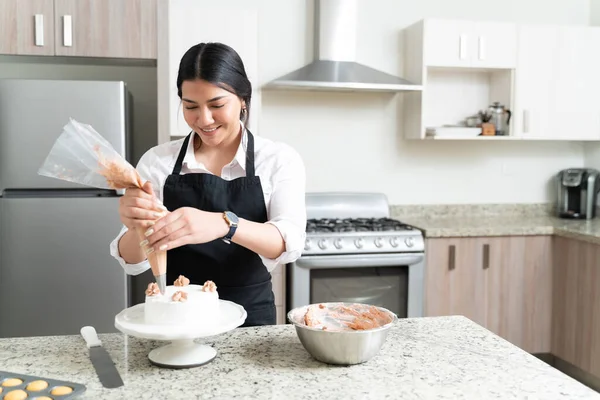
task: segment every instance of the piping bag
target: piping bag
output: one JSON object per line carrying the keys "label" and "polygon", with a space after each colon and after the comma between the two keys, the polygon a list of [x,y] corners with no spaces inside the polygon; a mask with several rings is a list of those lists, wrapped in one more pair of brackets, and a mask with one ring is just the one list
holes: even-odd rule
{"label": "piping bag", "polygon": [[[90,126],[70,118],[69,122],[65,125],[61,134],[55,142],[46,159],[38,171],[39,175],[59,179],[97,188],[117,190],[135,188],[142,188],[144,183],[137,170],[118,153],[114,149],[111,144]],[[142,247],[147,255],[152,271],[161,294],[165,294],[166,286],[166,251],[154,251],[146,246]],[[144,241],[146,228],[137,228],[136,232],[140,242]],[[159,217],[166,215],[166,210]]]}

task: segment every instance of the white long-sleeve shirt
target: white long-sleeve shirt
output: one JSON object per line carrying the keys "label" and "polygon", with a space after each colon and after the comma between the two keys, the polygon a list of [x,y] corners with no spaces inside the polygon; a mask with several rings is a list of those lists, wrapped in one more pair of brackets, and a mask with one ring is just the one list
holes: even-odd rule
{"label": "white long-sleeve shirt", "polygon": [[[276,259],[270,259],[260,256],[269,273],[278,266],[292,262],[299,258],[304,247],[306,223],[305,194],[305,168],[302,159],[294,149],[287,145],[254,135],[255,157],[255,174],[260,177],[267,213],[268,222],[278,228],[285,242],[285,251]],[[163,201],[163,187],[166,179],[172,172],[184,138],[159,145],[146,152],[141,158],[136,168],[144,181],[150,181],[154,191],[159,200]],[[229,181],[246,175],[245,167],[247,134],[244,129],[244,134],[234,159],[222,169],[221,178]],[[110,253],[120,264],[128,275],[137,275],[149,269],[150,265],[147,260],[137,264],[128,264],[120,255],[118,247],[119,240],[128,230],[124,225],[119,234],[110,244]],[[182,165],[181,174],[194,173],[210,173],[203,163],[197,162],[194,153],[193,140],[190,140]]]}

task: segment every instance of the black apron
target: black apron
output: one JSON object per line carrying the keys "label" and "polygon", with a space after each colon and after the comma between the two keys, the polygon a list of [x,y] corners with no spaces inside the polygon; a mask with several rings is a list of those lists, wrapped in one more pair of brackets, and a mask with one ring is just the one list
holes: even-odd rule
{"label": "black apron", "polygon": [[[267,270],[258,254],[233,242],[227,244],[220,238],[207,243],[187,245],[167,251],[167,282],[174,282],[180,274],[190,279],[190,283],[202,285],[207,280],[215,281],[220,298],[234,302],[243,306],[247,313],[247,318],[243,326],[273,325],[277,322],[270,274]],[[231,211],[240,218],[259,223],[267,222],[267,214],[260,177],[255,175],[254,154],[254,137],[247,128],[246,176],[227,181],[210,173],[180,174],[184,158],[190,141],[195,133],[191,132],[186,138],[182,146],[172,173],[166,179],[163,191],[163,203],[171,211],[184,207],[192,207],[209,212],[218,212]]]}

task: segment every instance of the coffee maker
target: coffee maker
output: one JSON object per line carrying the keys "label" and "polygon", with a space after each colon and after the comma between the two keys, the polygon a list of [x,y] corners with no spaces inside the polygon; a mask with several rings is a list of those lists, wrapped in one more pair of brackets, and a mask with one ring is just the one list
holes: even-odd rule
{"label": "coffee maker", "polygon": [[558,199],[557,200],[557,213],[560,218],[585,219],[591,219],[595,217],[596,204],[598,191],[600,190],[600,172],[594,169],[584,168],[571,168],[560,171],[557,176]]}

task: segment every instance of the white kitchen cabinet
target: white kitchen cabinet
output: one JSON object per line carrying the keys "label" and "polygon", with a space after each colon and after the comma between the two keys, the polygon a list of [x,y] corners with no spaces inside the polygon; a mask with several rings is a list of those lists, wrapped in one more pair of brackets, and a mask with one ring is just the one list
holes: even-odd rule
{"label": "white kitchen cabinet", "polygon": [[557,55],[555,48],[558,42],[559,32],[558,26],[548,25],[524,25],[519,27],[518,63],[515,73],[515,107],[511,125],[517,135],[529,138],[542,138],[550,136],[553,132],[552,125],[555,121],[553,114],[556,90],[553,79]]}
{"label": "white kitchen cabinet", "polygon": [[[187,135],[190,131],[183,117],[181,103],[177,93],[176,82],[180,59],[190,47],[202,42],[222,42],[232,47],[241,56],[253,89],[251,105],[249,129],[254,133],[258,133],[257,123],[260,112],[261,97],[258,82],[258,18],[256,10],[252,9],[252,5],[235,8],[194,0],[158,0],[158,18],[157,25],[158,37],[157,70],[158,116],[158,143],[164,143],[173,137]],[[224,18],[215,18],[215,16],[227,16]]]}
{"label": "white kitchen cabinet", "polygon": [[557,137],[568,139],[589,140],[600,140],[600,98],[598,94],[600,90],[600,55],[597,50],[600,49],[600,29],[595,27],[573,26],[560,27],[557,49],[556,76],[554,80],[556,88],[554,100],[554,112],[549,116]]}
{"label": "white kitchen cabinet", "polygon": [[434,137],[438,140],[557,140],[600,141],[600,73],[600,55],[592,49],[600,49],[600,27],[533,24],[518,24],[483,21],[425,19],[406,28],[404,32],[405,45],[404,74],[406,78],[423,86],[423,91],[404,94],[403,136],[410,139],[429,139],[426,129],[447,125],[463,125],[466,119],[497,100],[512,112],[508,136]]}
{"label": "white kitchen cabinet", "polygon": [[600,140],[600,98],[596,95],[600,89],[600,78],[598,72],[600,65],[600,55],[589,49],[600,48],[600,29],[592,27],[545,25],[520,25],[519,31],[518,62],[515,75],[515,88],[514,133],[524,139],[565,140]]}
{"label": "white kitchen cabinet", "polygon": [[[427,129],[450,125],[464,125],[467,118],[473,116],[496,101],[512,110],[514,69],[516,65],[516,25],[510,23],[464,21],[460,20],[425,19],[408,27],[404,32],[405,50],[404,74],[407,79],[423,86],[423,91],[403,94],[404,109],[403,122],[404,137],[414,139],[425,139]],[[472,136],[472,140],[515,139],[509,127],[509,136],[488,137]],[[442,139],[465,139],[465,137],[453,137],[449,136]]]}
{"label": "white kitchen cabinet", "polygon": [[426,19],[421,22],[422,26],[424,52],[424,62],[425,66],[448,67],[506,68],[514,68],[516,64],[516,24],[486,21],[475,22],[475,21],[431,19]]}

